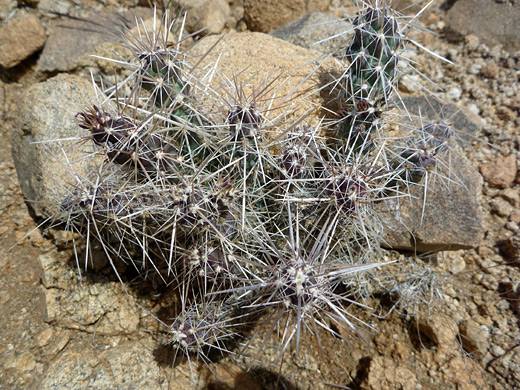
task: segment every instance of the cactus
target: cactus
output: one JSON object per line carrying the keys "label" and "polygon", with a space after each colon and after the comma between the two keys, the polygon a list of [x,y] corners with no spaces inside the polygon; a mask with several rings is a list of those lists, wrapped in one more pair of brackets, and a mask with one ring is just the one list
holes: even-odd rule
{"label": "cactus", "polygon": [[[364,324],[352,316],[346,308],[362,290],[358,278],[382,265],[379,243],[383,240],[381,226],[370,206],[391,196],[406,196],[406,188],[415,183],[420,186],[426,172],[436,164],[437,152],[445,149],[452,130],[443,122],[424,126],[402,144],[384,142],[385,114],[390,108],[398,77],[399,52],[405,41],[398,15],[389,5],[367,5],[354,21],[354,38],[345,51],[345,69],[335,84],[340,86],[340,120],[332,124],[332,137],[322,137],[323,122],[285,123],[271,116],[270,106],[276,103],[272,87],[278,80],[275,75],[248,95],[238,79],[224,80],[216,91],[206,83],[207,75],[216,73],[215,69],[204,70],[192,65],[187,54],[170,43],[168,32],[177,26],[167,16],[150,31],[142,24],[140,36],[128,38],[126,45],[134,55],[126,65],[132,75],[106,92],[106,102],[89,108],[75,116],[79,126],[88,131],[104,161],[89,178],[75,186],[61,202],[61,217],[71,229],[101,243],[112,260],[122,260],[132,265],[143,275],[153,274],[182,297],[182,311],[169,325],[167,344],[186,355],[194,354],[205,360],[207,350],[225,351],[224,341],[237,337],[250,337],[241,327],[267,317],[272,319],[269,334],[278,326],[283,329],[283,351],[292,341],[299,347],[302,332],[320,327],[338,336],[337,328],[360,335]],[[127,97],[121,93],[128,86],[131,91]]]}
{"label": "cactus", "polygon": [[397,78],[398,50],[403,44],[403,35],[401,34],[396,12],[388,6],[378,7],[369,6],[353,20],[354,30],[354,36],[352,42],[346,49],[345,58],[350,64],[344,73],[341,81],[344,96],[342,112],[344,117],[339,128],[339,136],[343,138],[354,138],[355,143],[362,143],[372,132],[383,112],[388,109],[390,99],[395,88]]}

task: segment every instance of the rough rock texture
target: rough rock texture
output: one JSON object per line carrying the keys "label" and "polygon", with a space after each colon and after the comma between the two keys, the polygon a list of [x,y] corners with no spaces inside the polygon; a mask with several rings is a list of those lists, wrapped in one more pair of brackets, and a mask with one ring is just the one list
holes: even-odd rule
{"label": "rough rock texture", "polygon": [[40,49],[45,44],[46,38],[44,27],[38,18],[31,14],[20,13],[10,20],[6,27],[0,29],[0,67],[9,68],[13,67]]}
{"label": "rough rock texture", "polygon": [[520,31],[518,27],[518,22],[520,19],[520,3],[511,1],[469,0],[458,0],[449,11],[445,21],[447,27],[463,35],[474,34],[478,36],[481,40],[490,46],[502,44],[505,50],[514,51],[520,50]]}
{"label": "rough rock texture", "polygon": [[46,306],[47,316],[46,321],[67,328],[103,335],[114,335],[131,334],[135,332],[139,323],[139,318],[136,303],[129,295],[125,294],[123,287],[119,281],[109,282],[100,277],[97,282],[77,283],[77,270],[70,267],[49,254],[40,256],[40,260],[43,270],[42,282],[45,289]]}
{"label": "rough rock texture", "polygon": [[393,360],[385,357],[378,356],[370,360],[370,361],[365,380],[361,384],[360,388],[364,390],[389,389],[416,390],[417,379],[414,373],[405,366],[403,365],[396,365]]}
{"label": "rough rock texture", "polygon": [[[270,117],[275,117],[285,111],[295,110],[293,114],[287,116],[289,120],[305,113],[309,110],[316,110],[316,104],[321,103],[320,97],[315,95],[308,97],[307,101],[297,100],[298,96],[306,95],[310,92],[315,90],[320,83],[320,75],[335,65],[333,60],[328,60],[322,64],[322,68],[315,71],[318,64],[309,63],[321,56],[321,53],[293,45],[289,43],[262,33],[231,33],[224,36],[220,42],[215,46],[212,53],[206,57],[200,66],[202,68],[206,65],[212,63],[219,57],[217,70],[231,79],[240,72],[239,80],[246,80],[249,86],[257,88],[264,83],[269,75],[269,82],[275,75],[281,75],[279,83],[274,90],[275,94],[274,108],[269,113]],[[211,36],[203,39],[189,52],[193,55],[203,55],[215,44],[219,37]],[[314,75],[306,79],[313,71]],[[276,109],[277,103],[281,109]],[[219,87],[218,82],[214,87]]]}
{"label": "rough rock texture", "polygon": [[54,18],[58,17],[60,15],[68,15],[71,10],[73,3],[66,0],[39,0],[38,9],[42,14],[49,17]]}
{"label": "rough rock texture", "polygon": [[[458,148],[455,142],[451,142],[452,150],[447,154],[441,155],[445,164],[438,164],[438,171],[429,173],[427,189],[416,186],[412,187],[412,198],[403,198],[390,200],[377,205],[376,209],[384,223],[386,236],[384,245],[394,249],[424,252],[469,248],[478,246],[483,237],[484,227],[480,202],[482,190],[482,178]],[[456,105],[442,105],[438,100],[419,97],[407,97],[402,100],[410,113],[421,114],[423,123],[449,118],[456,130],[456,139],[463,146],[475,136],[478,127],[457,109]],[[423,211],[425,195],[426,203]]]}
{"label": "rough rock texture", "polygon": [[[411,190],[412,199],[407,198],[393,199],[384,202],[376,207],[385,227],[386,236],[384,245],[394,249],[417,251],[418,253],[445,250],[453,250],[476,247],[483,238],[484,228],[479,204],[482,185],[482,178],[467,159],[456,150],[452,150],[449,157],[451,173],[444,170],[439,172],[439,175],[448,175],[456,182],[450,184],[449,179],[445,179],[430,172],[428,188],[414,186]],[[423,211],[424,196],[426,196],[427,201]]]}
{"label": "rough rock texture", "polygon": [[463,109],[452,103],[445,103],[440,101],[433,97],[415,96],[406,96],[402,98],[402,102],[410,113],[421,116],[425,125],[429,121],[433,121],[442,120],[450,124],[456,130],[454,139],[461,148],[466,149],[470,148],[477,138],[477,133],[481,126],[478,123],[479,117],[474,115],[467,109]]}
{"label": "rough rock texture", "polygon": [[[59,75],[43,83],[35,84],[25,91],[21,98],[17,116],[18,121],[13,129],[12,140],[12,150],[19,180],[24,194],[31,204],[37,215],[52,215],[58,212],[60,205],[56,199],[63,199],[66,189],[75,183],[74,172],[85,172],[88,164],[83,151],[89,151],[88,144],[76,142],[81,137],[87,135],[87,131],[78,127],[73,117],[87,105],[94,93],[91,82],[73,75]],[[72,164],[72,169],[64,164],[65,154]],[[64,142],[56,142],[59,138]]]}
{"label": "rough rock texture", "polygon": [[[340,56],[344,54],[345,47],[349,44],[349,38],[351,26],[348,22],[336,18],[331,15],[323,13],[316,12],[310,13],[271,32],[270,35],[284,40],[296,45],[311,49],[318,50],[324,53],[329,54],[333,53]],[[323,39],[328,39],[322,42],[316,43]]]}
{"label": "rough rock texture", "polygon": [[328,10],[330,4],[330,0],[244,0],[244,17],[249,30],[263,32],[269,32],[290,22],[301,16],[311,12],[323,12]]}
{"label": "rough rock texture", "polygon": [[89,388],[102,390],[119,389],[144,389],[157,390],[165,388],[176,390],[191,388],[189,380],[189,367],[185,377],[177,376],[168,388],[168,378],[160,369],[153,356],[154,343],[152,339],[147,340],[128,341],[118,345],[109,347],[105,350],[97,352],[89,348],[83,348],[79,351],[67,351],[57,358],[43,377],[39,389],[46,390],[85,389]]}
{"label": "rough rock texture", "polygon": [[0,0],[0,21],[3,21],[8,18],[12,11],[16,8],[17,4],[15,0]]}
{"label": "rough rock texture", "polygon": [[174,3],[179,5],[187,12],[186,21],[186,30],[191,33],[201,30],[201,35],[212,34],[218,34],[223,30],[227,20],[231,17],[231,10],[227,1],[225,0],[175,0]]}
{"label": "rough rock texture", "polygon": [[[89,57],[100,43],[108,39],[110,31],[116,32],[110,29],[114,27],[114,21],[101,17],[94,19],[92,16],[85,20],[65,19],[67,20],[55,20],[50,23],[49,38],[41,55],[38,62],[38,70],[41,72],[48,72],[69,71],[81,66],[86,66],[89,62]],[[101,22],[102,26],[97,25]]]}
{"label": "rough rock texture", "polygon": [[[95,13],[88,15],[80,20],[71,18],[63,20],[54,20],[50,22],[49,37],[37,65],[37,71],[44,73],[50,73],[71,71],[81,67],[92,66],[96,61],[92,56],[99,45],[103,42],[119,40],[121,25],[135,26],[135,19],[148,18],[153,14],[150,10],[139,7],[124,13],[110,13],[103,14]],[[99,54],[114,57],[114,53],[97,53]]]}
{"label": "rough rock texture", "polygon": [[517,167],[516,156],[512,155],[505,157],[501,157],[480,166],[480,170],[485,180],[490,187],[499,188],[509,188],[514,181],[517,174]]}
{"label": "rough rock texture", "polygon": [[482,356],[487,349],[489,343],[488,340],[489,334],[477,323],[470,319],[461,322],[459,326],[461,341],[464,350],[473,355],[478,357]]}

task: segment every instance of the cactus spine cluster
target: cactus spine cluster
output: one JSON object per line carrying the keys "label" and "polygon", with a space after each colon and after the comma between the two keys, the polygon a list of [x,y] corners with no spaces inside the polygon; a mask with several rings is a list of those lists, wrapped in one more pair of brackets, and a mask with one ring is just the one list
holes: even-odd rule
{"label": "cactus spine cluster", "polygon": [[[418,183],[435,162],[436,151],[444,147],[451,130],[443,123],[427,125],[405,143],[388,146],[384,139],[384,113],[389,110],[397,82],[399,53],[405,42],[396,12],[387,5],[367,5],[354,21],[354,38],[346,50],[344,72],[339,80],[341,104],[337,120],[327,125],[328,138],[323,136],[324,121],[301,123],[280,123],[269,117],[269,105],[275,104],[271,86],[278,80],[268,80],[248,94],[236,78],[215,89],[205,80],[216,69],[198,69],[178,44],[171,45],[169,34],[175,25],[167,16],[149,32],[143,24],[140,36],[127,38],[126,45],[134,55],[125,66],[130,74],[124,81],[105,91],[106,99],[77,115],[78,125],[87,130],[104,162],[92,169],[91,177],[78,179],[62,201],[60,218],[72,229],[101,244],[113,264],[120,260],[169,287],[179,296],[181,311],[169,324],[168,344],[184,353],[204,355],[208,349],[226,351],[225,340],[248,336],[243,327],[265,317],[270,319],[268,334],[281,327],[284,349],[293,341],[298,347],[303,332],[322,328],[339,336],[338,329],[357,334],[364,324],[349,313],[348,305],[355,303],[358,276],[382,265],[380,253],[381,226],[371,211],[371,204],[400,193],[412,183]],[[222,98],[231,91],[232,102]]]}

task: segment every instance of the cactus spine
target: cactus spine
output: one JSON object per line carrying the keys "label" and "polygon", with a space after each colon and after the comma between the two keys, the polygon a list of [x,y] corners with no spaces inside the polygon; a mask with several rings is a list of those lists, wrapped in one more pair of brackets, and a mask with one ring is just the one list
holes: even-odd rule
{"label": "cactus spine", "polygon": [[[182,312],[170,325],[168,343],[187,355],[194,352],[204,358],[205,349],[226,350],[222,341],[241,335],[241,326],[273,310],[276,314],[269,334],[286,318],[283,351],[293,339],[298,347],[302,333],[317,326],[337,334],[326,322],[359,335],[360,324],[345,307],[359,291],[355,278],[379,266],[381,229],[369,206],[413,182],[420,182],[426,170],[435,164],[435,151],[444,147],[451,130],[443,123],[425,126],[417,137],[389,150],[379,136],[385,129],[383,114],[389,109],[397,81],[399,53],[404,41],[397,13],[388,6],[373,5],[363,9],[354,21],[354,36],[345,53],[346,67],[337,84],[341,86],[342,107],[331,140],[320,137],[322,124],[274,124],[269,119],[269,110],[261,104],[273,99],[270,88],[276,78],[246,95],[237,79],[225,84],[221,90],[213,90],[177,45],[169,45],[168,32],[175,24],[166,17],[159,26],[127,42],[134,56],[126,65],[133,75],[114,88],[121,92],[128,85],[132,91],[128,96],[112,95],[113,104],[95,106],[77,115],[78,125],[88,130],[104,161],[82,185],[76,186],[62,202],[63,217],[74,230],[100,241],[112,257],[132,264],[141,274],[154,275],[182,296]],[[268,136],[274,126],[281,135],[276,143]],[[221,97],[231,90],[232,104]],[[216,109],[208,110],[208,99]]]}

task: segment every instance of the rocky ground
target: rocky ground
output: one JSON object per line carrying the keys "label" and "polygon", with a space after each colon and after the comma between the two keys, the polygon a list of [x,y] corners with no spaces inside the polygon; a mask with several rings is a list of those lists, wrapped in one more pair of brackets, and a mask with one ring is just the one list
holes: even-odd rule
{"label": "rocky ground", "polygon": [[[376,331],[365,335],[366,342],[346,335],[347,341],[320,334],[321,349],[314,339],[307,340],[299,354],[287,351],[282,367],[276,349],[267,347],[260,363],[247,370],[248,362],[230,355],[206,367],[182,362],[172,369],[174,354],[162,346],[154,313],[167,319],[173,297],[139,281],[127,280],[123,286],[103,263],[79,278],[72,249],[61,231],[39,227],[45,191],[30,179],[34,173],[56,168],[33,148],[23,146],[21,142],[49,130],[50,122],[64,132],[82,101],[62,97],[88,92],[76,77],[88,80],[90,70],[97,76],[114,74],[110,65],[88,54],[109,55],[114,46],[106,40],[121,21],[131,24],[132,15],[149,18],[148,0],[119,0],[95,1],[0,0],[0,130],[2,134],[0,168],[0,389],[182,389],[192,387],[193,376],[203,389],[309,389],[332,388],[377,389],[520,389],[520,102],[520,32],[515,28],[520,18],[520,4],[515,1],[461,0],[437,2],[416,22],[436,34],[415,31],[412,36],[453,63],[445,63],[420,50],[408,57],[430,82],[408,68],[399,88],[408,105],[429,118],[451,121],[459,132],[462,145],[451,166],[464,186],[450,192],[440,185],[429,196],[433,201],[421,225],[412,209],[405,217],[418,246],[412,246],[410,232],[390,228],[388,244],[388,256],[409,262],[411,249],[420,248],[419,261],[431,266],[441,288],[438,295],[425,306],[408,304],[390,313],[391,303],[374,299],[367,302],[378,309],[371,314],[353,308],[354,313],[374,325]],[[314,45],[319,40],[348,29],[348,21],[338,19],[353,6],[338,0],[258,1],[251,0],[178,2],[192,12],[185,25],[190,33],[211,25],[194,38],[225,32],[229,35],[220,43],[239,60],[262,47],[263,63],[269,60],[283,68],[329,53],[346,44],[343,36]],[[23,197],[15,167],[16,161],[28,200]],[[241,35],[252,30],[271,34]],[[401,1],[399,7],[406,10],[411,1]],[[425,88],[434,92],[438,101],[430,97]],[[448,248],[460,250],[430,253]],[[48,121],[48,114],[61,116]]]}

